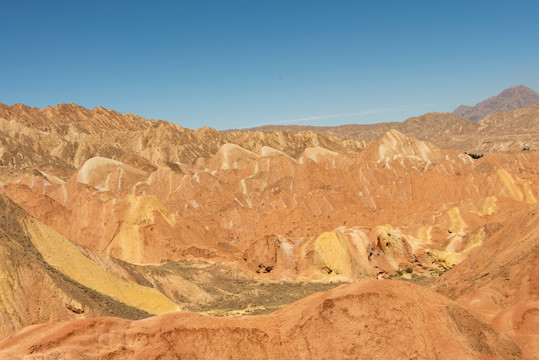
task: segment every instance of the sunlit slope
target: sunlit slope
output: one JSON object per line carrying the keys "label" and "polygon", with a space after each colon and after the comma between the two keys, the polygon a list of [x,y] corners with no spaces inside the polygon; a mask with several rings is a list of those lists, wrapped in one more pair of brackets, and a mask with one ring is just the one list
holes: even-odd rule
{"label": "sunlit slope", "polygon": [[41,254],[46,262],[73,280],[87,287],[109,296],[127,305],[144,310],[152,314],[159,314],[180,309],[177,305],[157,290],[130,282],[107,270],[81,253],[75,245],[45,225],[33,219],[25,219],[24,226],[26,231],[35,247]]}
{"label": "sunlit slope", "polygon": [[165,296],[153,288],[142,286],[119,276],[82,254],[75,245],[45,225],[32,218],[4,195],[0,195],[1,208],[0,215],[0,334],[7,334],[30,324],[84,317],[112,315],[130,318],[140,318],[155,314],[177,310],[178,306]]}

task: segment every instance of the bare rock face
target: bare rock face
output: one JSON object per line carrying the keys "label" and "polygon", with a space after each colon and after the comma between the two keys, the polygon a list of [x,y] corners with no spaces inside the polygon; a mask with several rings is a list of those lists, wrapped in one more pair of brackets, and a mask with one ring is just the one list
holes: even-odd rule
{"label": "bare rock face", "polygon": [[374,143],[364,152],[367,159],[378,162],[383,161],[387,163],[397,160],[408,159],[426,163],[439,162],[442,158],[442,153],[439,148],[429,143],[423,142],[416,139],[407,137],[403,134],[395,130],[391,130],[378,141]]}
{"label": "bare rock face", "polygon": [[271,359],[294,358],[304,359],[351,358],[482,359],[518,359],[522,357],[521,349],[510,340],[500,335],[478,318],[460,306],[438,294],[408,283],[396,281],[364,281],[353,285],[346,285],[325,293],[313,295],[271,315],[247,317],[216,318],[186,313],[173,313],[135,322],[112,318],[101,318],[42,325],[30,328],[0,341],[0,356],[6,359],[24,356],[67,357],[74,359],[93,358],[124,359],[131,358],[141,359],[167,357],[198,359]]}
{"label": "bare rock face", "polygon": [[[268,237],[280,239],[271,258],[290,259],[287,266],[264,272],[274,279],[303,277],[324,279],[328,274],[347,281],[369,274],[388,274],[422,259],[424,266],[449,268],[462,260],[472,244],[465,245],[467,234],[489,222],[506,215],[504,208],[523,209],[536,202],[537,192],[533,185],[538,155],[534,152],[515,155],[515,159],[493,154],[476,161],[466,155],[440,149],[431,144],[413,139],[393,130],[365,150],[353,156],[345,156],[323,147],[307,148],[296,159],[278,150],[260,149],[262,156],[234,144],[224,144],[211,158],[189,166],[163,167],[149,173],[116,160],[97,157],[87,160],[74,175],[65,181],[43,172],[31,173],[3,186],[3,192],[16,201],[32,215],[75,243],[136,264],[157,264],[167,260],[179,260],[190,254],[196,257],[250,263],[240,254],[254,250],[253,245]],[[345,272],[333,271],[320,260],[324,255],[316,240],[324,232],[337,230],[343,235],[339,242],[353,259]],[[258,271],[257,264],[246,268]]]}

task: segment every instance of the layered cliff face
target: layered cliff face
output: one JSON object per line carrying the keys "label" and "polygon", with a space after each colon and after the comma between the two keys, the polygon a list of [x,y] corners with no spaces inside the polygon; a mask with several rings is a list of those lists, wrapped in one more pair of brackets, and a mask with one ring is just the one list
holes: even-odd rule
{"label": "layered cliff face", "polygon": [[[135,319],[177,310],[188,310],[221,315],[269,313],[313,292],[326,290],[339,284],[374,279],[400,279],[424,284],[456,302],[434,293],[383,280],[350,287],[342,298],[366,299],[362,293],[377,293],[396,287],[395,302],[405,301],[415,317],[424,300],[400,297],[399,292],[423,291],[441,305],[428,311],[444,313],[449,324],[464,358],[529,357],[537,352],[538,290],[532,275],[538,259],[535,213],[538,196],[539,152],[532,150],[487,154],[479,159],[389,130],[371,143],[322,136],[311,132],[235,132],[225,134],[209,128],[190,130],[162,121],[153,121],[113,112],[66,107],[41,110],[14,107],[2,111],[11,117],[0,121],[0,199],[2,203],[2,297],[0,301],[0,335],[6,335],[31,324],[107,315]],[[267,318],[223,320],[215,324],[225,339],[213,351],[227,353],[230,328],[256,329],[249,336],[281,343],[265,355],[280,356],[295,348],[323,357],[311,330],[304,345],[284,341],[278,325],[289,315],[317,329],[334,316],[348,319],[349,300],[343,300],[341,316],[322,306],[308,316],[304,301]],[[63,344],[53,338],[76,328],[61,352],[72,354],[74,343],[88,341],[89,329],[97,326],[107,330],[110,344],[119,341],[118,359],[142,350],[116,338],[120,328],[151,325],[145,336],[158,339],[167,331],[162,324],[173,318],[186,326],[206,329],[209,319],[192,315],[164,315],[147,323],[101,320],[40,327],[51,336],[50,345],[42,344],[32,350],[50,355]],[[24,332],[1,343],[2,348],[37,341],[32,332]],[[486,129],[506,122],[507,114],[485,119]],[[471,322],[490,339],[478,338],[465,330]],[[383,345],[408,354],[400,342]],[[410,332],[423,332],[414,317]],[[189,353],[192,345],[188,342],[176,351]],[[30,352],[31,346],[22,345],[12,351]],[[260,351],[261,341],[253,340],[251,346]],[[351,349],[353,343],[342,340],[343,348]],[[425,354],[416,343],[410,350]],[[499,276],[497,263],[506,270]],[[376,310],[376,301],[365,300]],[[437,340],[428,335],[426,344]]]}

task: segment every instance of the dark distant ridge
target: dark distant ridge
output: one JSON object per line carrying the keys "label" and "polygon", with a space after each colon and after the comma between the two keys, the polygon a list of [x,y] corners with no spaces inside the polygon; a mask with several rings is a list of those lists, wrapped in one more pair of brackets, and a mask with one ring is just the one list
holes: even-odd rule
{"label": "dark distant ridge", "polygon": [[461,105],[453,111],[453,114],[463,117],[473,122],[479,122],[487,116],[494,113],[522,108],[530,106],[539,103],[539,93],[523,85],[519,85],[504,90],[499,94],[479,103],[473,107],[471,106]]}

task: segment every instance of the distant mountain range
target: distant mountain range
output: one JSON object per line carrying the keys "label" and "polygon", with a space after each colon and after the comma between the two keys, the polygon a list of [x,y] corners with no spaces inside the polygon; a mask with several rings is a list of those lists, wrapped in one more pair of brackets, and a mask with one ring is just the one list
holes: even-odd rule
{"label": "distant mountain range", "polygon": [[[539,145],[539,94],[524,86],[520,85],[505,90],[498,95],[490,98],[473,107],[460,106],[452,113],[431,113],[409,118],[401,122],[390,122],[371,124],[352,124],[336,126],[269,125],[241,130],[250,132],[255,131],[269,132],[274,131],[286,131],[294,134],[307,131],[321,134],[330,138],[368,142],[376,140],[389,130],[395,129],[406,135],[431,142],[442,148],[451,148],[456,150],[486,153],[484,152],[514,150],[530,147],[534,148]],[[472,118],[457,114],[462,112],[470,114]]]}
{"label": "distant mountain range", "polygon": [[453,114],[460,116],[474,122],[478,122],[491,114],[499,112],[517,109],[530,106],[539,103],[539,93],[525,86],[520,85],[503,90],[500,94],[499,94],[479,103],[474,106],[461,105],[453,111]]}

